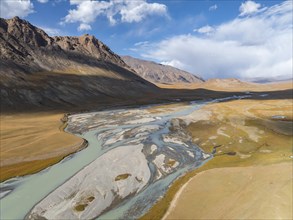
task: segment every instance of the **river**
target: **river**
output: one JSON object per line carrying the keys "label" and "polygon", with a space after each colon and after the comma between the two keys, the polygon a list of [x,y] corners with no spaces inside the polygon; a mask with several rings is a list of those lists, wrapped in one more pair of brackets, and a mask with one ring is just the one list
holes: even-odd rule
{"label": "river", "polygon": [[[66,130],[87,140],[88,147],[79,152],[71,155],[60,162],[36,174],[13,178],[1,183],[0,219],[37,219],[41,217],[52,219],[61,218],[95,218],[108,219],[137,218],[147,211],[163,195],[174,180],[185,173],[203,164],[212,155],[207,155],[197,146],[193,144],[191,139],[181,127],[179,118],[190,114],[206,104],[239,97],[229,97],[229,98],[213,100],[208,102],[192,102],[173,107],[157,112],[149,111],[155,106],[149,106],[133,109],[127,109],[111,110],[71,115]],[[160,105],[155,107],[160,110]]]}

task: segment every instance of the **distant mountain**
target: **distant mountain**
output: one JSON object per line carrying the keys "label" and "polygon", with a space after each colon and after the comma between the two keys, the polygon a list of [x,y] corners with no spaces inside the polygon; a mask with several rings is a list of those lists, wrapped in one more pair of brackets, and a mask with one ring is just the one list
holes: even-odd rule
{"label": "distant mountain", "polygon": [[258,83],[273,83],[280,82],[280,83],[288,81],[292,81],[293,80],[292,76],[291,78],[289,77],[285,78],[287,77],[259,77],[255,78],[248,78],[242,79],[249,82]]}
{"label": "distant mountain", "polygon": [[208,88],[215,88],[223,90],[233,88],[244,88],[248,86],[249,85],[254,85],[256,84],[240,81],[239,79],[233,78],[226,78],[222,79],[214,78],[212,79],[208,79],[203,85]]}
{"label": "distant mountain", "polygon": [[171,66],[164,65],[149,61],[139,59],[128,56],[122,56],[122,58],[126,64],[128,64],[138,75],[147,80],[154,83],[162,83],[166,84],[183,83],[192,83],[203,82],[204,80],[200,77],[179,69],[175,68]]}
{"label": "distant mountain", "polygon": [[27,21],[15,17],[11,19],[0,19],[0,72],[1,80],[0,84],[1,92],[1,109],[19,109],[19,105],[24,109],[32,106],[43,107],[50,107],[55,108],[59,106],[65,106],[70,107],[103,102],[119,100],[141,99],[148,95],[155,94],[158,88],[135,74],[131,69],[118,55],[113,52],[104,44],[93,36],[85,35],[78,37],[50,37],[42,30],[34,26]]}

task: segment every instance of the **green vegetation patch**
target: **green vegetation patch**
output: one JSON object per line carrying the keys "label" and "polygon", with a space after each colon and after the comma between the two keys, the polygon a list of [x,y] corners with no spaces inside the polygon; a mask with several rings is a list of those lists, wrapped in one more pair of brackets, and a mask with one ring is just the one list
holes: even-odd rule
{"label": "green vegetation patch", "polygon": [[94,196],[91,196],[87,198],[88,203],[89,202],[91,202],[96,198]]}
{"label": "green vegetation patch", "polygon": [[89,197],[84,200],[84,198],[81,202],[80,200],[80,204],[77,204],[74,208],[74,210],[80,212],[85,210],[85,209],[89,204],[90,203],[96,198],[93,196],[91,196]]}
{"label": "green vegetation patch", "polygon": [[170,159],[164,164],[168,167],[173,167],[176,162],[175,160],[171,159]]}
{"label": "green vegetation patch", "polygon": [[124,174],[121,174],[115,177],[115,181],[118,181],[126,179],[130,176],[132,175],[128,173]]}
{"label": "green vegetation patch", "polygon": [[89,205],[87,204],[79,204],[75,206],[74,209],[79,212],[86,210],[84,209]]}

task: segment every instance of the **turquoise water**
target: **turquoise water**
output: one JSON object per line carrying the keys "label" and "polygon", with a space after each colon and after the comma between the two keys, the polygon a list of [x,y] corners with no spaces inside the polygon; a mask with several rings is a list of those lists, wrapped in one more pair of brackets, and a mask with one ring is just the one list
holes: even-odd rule
{"label": "turquoise water", "polygon": [[39,201],[81,169],[101,155],[100,144],[97,140],[94,135],[97,131],[90,131],[82,136],[88,141],[88,147],[83,150],[72,155],[60,162],[36,174],[18,178],[14,178],[1,183],[0,186],[2,190],[9,187],[14,188],[10,193],[0,200],[0,219],[23,219],[30,209]]}
{"label": "turquoise water", "polygon": [[[87,165],[104,153],[101,149],[101,143],[97,140],[96,135],[100,130],[97,128],[87,132],[80,136],[88,141],[88,147],[66,158],[62,161],[36,174],[11,179],[1,183],[1,194],[3,197],[0,201],[0,219],[23,219],[32,208],[47,195]],[[195,164],[192,166],[187,166],[177,171],[154,183],[132,199],[124,202],[118,207],[110,211],[104,215],[100,216],[101,219],[116,218],[123,218],[123,216],[135,216],[138,214],[134,213],[129,215],[129,209],[144,202],[147,197],[152,200],[151,196],[155,193],[162,193],[171,183],[175,179],[186,172],[191,168],[194,168],[200,164]],[[193,102],[182,110],[162,114],[158,114],[162,119],[158,121],[158,124],[166,123],[173,118],[187,115],[200,108],[204,103]],[[155,143],[159,146],[163,144],[161,139],[157,138],[159,134],[154,134],[152,138]],[[140,211],[146,211],[154,201],[152,201]],[[116,111],[104,111],[104,113],[112,114]],[[126,126],[118,126],[118,125],[112,128],[123,128]],[[215,102],[220,100],[214,100],[210,102]]]}

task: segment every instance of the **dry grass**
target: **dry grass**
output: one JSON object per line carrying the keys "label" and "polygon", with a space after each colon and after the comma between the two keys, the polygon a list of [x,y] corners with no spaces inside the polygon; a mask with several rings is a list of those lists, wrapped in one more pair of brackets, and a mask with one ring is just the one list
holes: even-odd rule
{"label": "dry grass", "polygon": [[174,110],[175,109],[179,111],[180,110],[185,108],[185,107],[181,105],[184,103],[173,103],[169,104],[161,104],[156,106],[152,106],[152,107],[145,109],[151,114],[159,114]]}
{"label": "dry grass", "polygon": [[1,137],[0,142],[1,140],[1,173],[0,177],[1,181],[13,177],[33,173],[45,168],[61,160],[65,156],[78,150],[81,146],[83,141],[79,138],[73,135],[63,132],[61,128],[63,124],[60,120],[63,116],[63,114],[57,113],[31,113],[28,114],[1,115],[1,125],[0,129]]}
{"label": "dry grass", "polygon": [[176,202],[172,202],[175,206],[168,214],[166,219],[253,219],[292,219],[292,170],[292,163],[284,163],[264,166],[260,166],[233,168],[218,168],[209,170],[202,172],[188,182],[182,191]]}
{"label": "dry grass", "polygon": [[58,156],[60,157],[56,157],[47,159],[40,160],[36,160],[25,162],[18,163],[11,165],[1,167],[1,178],[0,180],[3,181],[10,178],[17,176],[22,176],[34,173],[36,173],[60,161],[65,157],[63,156]]}
{"label": "dry grass", "polygon": [[77,211],[80,212],[85,210],[85,209],[89,204],[90,203],[96,198],[93,196],[91,196],[87,198],[82,201],[80,201],[78,205],[77,203],[74,208],[76,212]]}
{"label": "dry grass", "polygon": [[115,177],[115,181],[125,180],[126,179],[130,176],[132,175],[128,173],[124,174],[121,174]]}
{"label": "dry grass", "polygon": [[219,91],[231,91],[229,92],[236,91],[273,91],[289,89],[293,89],[293,82],[291,81],[282,82],[274,83],[269,83],[263,84],[244,82],[240,81],[231,79],[213,79],[202,83],[188,83],[166,84],[161,84],[157,83],[156,85],[161,88],[168,89],[197,89],[201,88],[210,90]]}
{"label": "dry grass", "polygon": [[[201,121],[197,117],[191,116],[191,121],[196,118],[196,121],[190,123],[187,129],[191,134],[198,145],[207,152],[211,152],[215,146],[221,145],[217,150],[217,155],[200,168],[191,172],[174,182],[164,197],[152,207],[150,211],[140,219],[160,219],[164,216],[174,197],[183,185],[192,178],[196,179],[198,174],[204,171],[216,168],[229,167],[268,166],[279,163],[285,162],[292,163],[290,157],[292,154],[292,135],[285,134],[288,130],[292,129],[292,100],[271,100],[265,101],[243,100],[219,103],[205,106],[202,110],[210,114]],[[210,193],[205,194],[206,206],[205,212],[215,211],[207,204],[214,199],[212,190]],[[284,121],[277,121],[270,118],[274,115],[285,115],[290,123],[284,123]],[[217,175],[209,176],[208,182],[224,181],[225,176]],[[198,211],[196,203],[191,200],[188,202],[193,206],[192,210],[184,209],[180,206],[182,211],[192,213]],[[228,186],[224,185],[214,186],[213,190],[223,191]],[[185,216],[171,215],[169,217],[174,219],[182,218]],[[276,133],[275,124],[267,122],[275,121],[280,129]],[[237,201],[242,205],[250,204],[248,200],[244,201]],[[259,188],[252,188],[248,184],[247,189],[252,191]],[[184,193],[179,198],[185,198],[188,193]],[[235,155],[226,155],[230,152],[235,152]],[[283,203],[290,204],[290,201],[283,201]],[[258,174],[254,174],[255,178],[258,178]],[[274,181],[278,182],[276,175]],[[229,201],[229,195],[225,195],[227,198]],[[264,198],[261,202],[266,203]],[[193,190],[191,186],[189,193]]]}
{"label": "dry grass", "polygon": [[[194,142],[198,144],[203,149],[208,152],[210,152],[213,146],[222,145],[217,150],[218,153],[225,152],[237,151],[239,157],[252,156],[252,153],[270,152],[272,153],[286,150],[285,157],[290,155],[292,140],[292,100],[270,100],[266,101],[244,100],[238,100],[236,101],[212,104],[204,107],[202,110],[210,112],[210,116],[209,120],[203,120],[192,123],[188,127],[188,131],[192,133],[194,138]],[[271,119],[275,115],[285,115],[287,121]]]}

